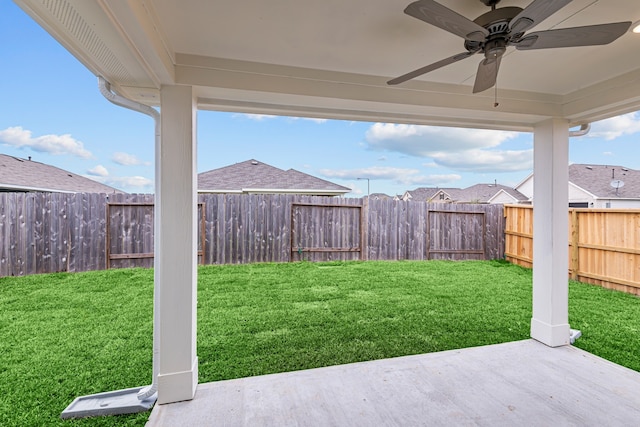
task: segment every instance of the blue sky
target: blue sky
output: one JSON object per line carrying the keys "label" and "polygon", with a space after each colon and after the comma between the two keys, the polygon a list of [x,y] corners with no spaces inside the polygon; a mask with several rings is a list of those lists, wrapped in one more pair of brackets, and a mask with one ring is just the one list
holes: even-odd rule
{"label": "blue sky", "polygon": [[[532,168],[532,134],[524,133],[358,122],[306,119],[200,111],[198,115],[198,171],[202,172],[253,158],[283,169],[293,168],[354,189],[349,195],[358,197],[367,193],[367,182],[356,178],[369,178],[370,191],[397,194],[419,187],[464,187],[483,182],[516,185],[530,173]],[[0,72],[0,153],[26,158],[53,165],[129,192],[153,193],[154,167],[154,137],[153,122],[149,117],[110,104],[99,92],[95,77],[13,3],[3,0],[0,9],[0,38],[2,45],[2,66]],[[618,165],[640,170],[640,113],[634,113],[593,124],[589,136],[570,139],[570,162]]]}

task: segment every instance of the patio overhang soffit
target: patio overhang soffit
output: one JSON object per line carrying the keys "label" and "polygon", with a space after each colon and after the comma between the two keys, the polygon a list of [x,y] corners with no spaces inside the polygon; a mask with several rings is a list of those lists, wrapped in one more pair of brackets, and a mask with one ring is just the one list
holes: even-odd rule
{"label": "patio overhang soffit", "polygon": [[[164,84],[192,85],[200,109],[402,123],[427,124],[532,131],[533,125],[551,117],[562,117],[577,125],[640,109],[640,35],[628,32],[611,44],[603,46],[522,51],[509,48],[503,58],[498,81],[498,108],[494,108],[494,89],[473,95],[472,88],[480,54],[397,86],[387,86],[387,80],[465,50],[462,39],[402,13],[409,1],[367,0],[284,1],[134,0],[15,0],[24,9],[95,74],[105,77],[119,93],[148,105],[159,105],[159,88]],[[637,0],[575,0],[535,27],[535,31],[612,22],[640,20]],[[444,5],[472,19],[489,10],[481,1],[439,0]],[[503,0],[499,6],[527,6],[531,0]]]}

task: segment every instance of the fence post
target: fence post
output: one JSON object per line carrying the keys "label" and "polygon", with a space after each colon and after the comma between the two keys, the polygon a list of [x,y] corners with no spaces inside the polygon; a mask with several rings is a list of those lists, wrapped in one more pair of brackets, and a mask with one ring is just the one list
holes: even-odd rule
{"label": "fence post", "polygon": [[364,261],[369,259],[368,249],[369,221],[369,196],[365,197],[367,198],[363,198],[362,208],[360,214],[361,214],[360,225],[360,259]]}
{"label": "fence post", "polygon": [[571,280],[578,280],[579,266],[579,234],[578,213],[576,209],[572,209],[571,212],[570,226],[571,232]]}

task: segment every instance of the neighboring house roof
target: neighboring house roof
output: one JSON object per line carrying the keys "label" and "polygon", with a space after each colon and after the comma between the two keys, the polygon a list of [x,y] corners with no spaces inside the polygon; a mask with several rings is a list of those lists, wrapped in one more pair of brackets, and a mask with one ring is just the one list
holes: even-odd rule
{"label": "neighboring house roof", "polygon": [[122,191],[74,173],[46,164],[31,160],[0,154],[0,191],[36,191],[45,192],[90,193],[123,193]]}
{"label": "neighboring house roof", "polygon": [[434,188],[424,187],[409,191],[407,191],[403,197],[404,200],[425,201],[432,201],[436,202],[441,201],[460,203],[489,203],[500,193],[506,193],[516,202],[523,202],[528,200],[526,196],[514,189],[500,184],[477,184],[464,189],[456,188]]}
{"label": "neighboring house roof", "polygon": [[[575,164],[571,164],[568,168],[568,180],[570,184],[596,199],[640,199],[640,171],[617,165]],[[530,185],[533,178],[533,172],[515,187],[519,189],[526,184]],[[617,191],[615,187],[611,185],[614,180],[618,180],[623,182],[623,186],[618,186]]]}
{"label": "neighboring house roof", "polygon": [[372,193],[368,196],[363,196],[365,197],[369,197],[369,199],[376,200],[385,200],[392,199],[392,197],[384,193]]}
{"label": "neighboring house roof", "polygon": [[498,193],[503,192],[512,197],[514,201],[521,202],[528,201],[527,197],[518,191],[510,187],[499,184],[477,184],[462,190],[461,199],[459,200],[481,203],[489,203]]}
{"label": "neighboring house roof", "polygon": [[203,192],[230,193],[284,193],[335,196],[349,193],[351,189],[301,172],[293,169],[283,170],[252,159],[246,161],[201,173],[198,176],[198,191]]}
{"label": "neighboring house roof", "polygon": [[[640,199],[640,171],[627,168],[623,166],[584,164],[573,164],[569,166],[569,182],[590,193],[597,198]],[[613,181],[621,181],[621,184]]]}
{"label": "neighboring house roof", "polygon": [[412,190],[406,191],[403,197],[404,200],[425,201],[438,200],[440,194],[443,194],[444,198],[450,200],[455,200],[456,195],[462,190],[458,188],[442,188],[422,187]]}

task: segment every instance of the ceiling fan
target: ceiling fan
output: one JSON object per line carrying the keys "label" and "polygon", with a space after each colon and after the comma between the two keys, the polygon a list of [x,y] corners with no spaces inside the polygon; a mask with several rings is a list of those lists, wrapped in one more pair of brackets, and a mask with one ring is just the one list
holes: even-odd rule
{"label": "ceiling fan", "polygon": [[483,53],[485,58],[479,64],[473,89],[474,94],[495,86],[501,59],[508,46],[513,46],[519,50],[526,50],[568,47],[602,45],[610,43],[624,34],[631,26],[631,21],[542,31],[524,34],[529,30],[568,4],[572,0],[533,0],[526,8],[514,7],[495,7],[502,0],[479,0],[492,10],[480,16],[473,21],[432,0],[419,0],[408,5],[404,12],[409,15],[463,38],[466,51],[441,60],[388,81],[388,85],[395,85],[417,77],[445,66],[465,59],[477,53]]}

